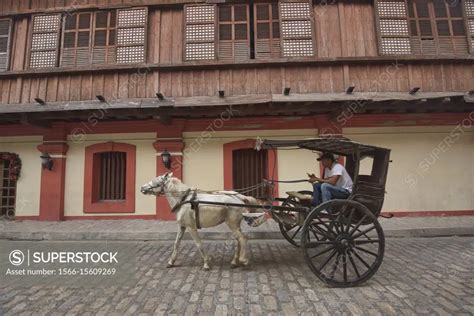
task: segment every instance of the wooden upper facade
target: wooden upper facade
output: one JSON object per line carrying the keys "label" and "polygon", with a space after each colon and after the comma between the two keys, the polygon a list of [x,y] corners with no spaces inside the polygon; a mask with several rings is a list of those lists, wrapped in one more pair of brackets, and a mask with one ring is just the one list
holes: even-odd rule
{"label": "wooden upper facade", "polygon": [[35,97],[50,102],[93,100],[98,95],[118,99],[154,98],[158,92],[170,97],[218,96],[218,90],[225,91],[225,96],[279,94],[288,86],[292,93],[342,93],[350,86],[356,87],[356,91],[407,92],[416,86],[425,92],[467,92],[474,88],[474,0],[449,1],[439,0],[395,0],[312,2],[304,0],[256,1],[235,1],[223,3],[204,3],[172,0],[0,0],[0,104],[33,104]]}

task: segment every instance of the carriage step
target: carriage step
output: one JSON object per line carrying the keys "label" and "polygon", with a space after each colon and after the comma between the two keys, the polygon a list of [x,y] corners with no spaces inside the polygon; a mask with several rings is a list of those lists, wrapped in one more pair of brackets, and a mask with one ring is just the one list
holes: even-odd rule
{"label": "carriage step", "polygon": [[300,192],[293,191],[289,191],[285,193],[288,194],[290,196],[297,198],[301,201],[305,201],[312,200],[312,196],[299,193]]}

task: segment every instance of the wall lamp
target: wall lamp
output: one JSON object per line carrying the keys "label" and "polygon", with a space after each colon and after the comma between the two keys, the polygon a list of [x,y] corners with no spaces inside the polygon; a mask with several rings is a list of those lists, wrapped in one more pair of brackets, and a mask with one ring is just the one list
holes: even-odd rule
{"label": "wall lamp", "polygon": [[40,157],[41,159],[41,164],[43,168],[43,169],[47,169],[51,171],[53,167],[53,161],[49,153],[45,152],[43,153],[42,153]]}
{"label": "wall lamp", "polygon": [[223,90],[219,90],[218,93],[220,98],[224,98],[225,96],[225,91]]}
{"label": "wall lamp", "polygon": [[284,90],[284,94],[285,96],[289,96],[291,88],[289,87],[285,87]]}
{"label": "wall lamp", "polygon": [[346,94],[352,94],[355,88],[354,86],[349,86],[346,90]]}
{"label": "wall lamp", "polygon": [[166,169],[171,169],[171,154],[165,149],[161,154],[161,156],[162,162]]}

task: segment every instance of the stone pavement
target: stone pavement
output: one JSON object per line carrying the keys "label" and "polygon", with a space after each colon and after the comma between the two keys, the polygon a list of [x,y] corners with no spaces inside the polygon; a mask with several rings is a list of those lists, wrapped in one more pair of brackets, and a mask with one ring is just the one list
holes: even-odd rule
{"label": "stone pavement", "polygon": [[[27,240],[175,240],[178,225],[172,221],[144,220],[77,220],[57,222],[23,221],[14,221],[0,220],[0,239]],[[397,217],[389,219],[379,218],[382,226],[387,237],[405,237],[460,236],[474,236],[474,216],[460,216],[458,217]],[[242,228],[250,239],[282,239],[277,223],[270,219],[261,226],[254,228],[250,227],[243,223]],[[223,224],[216,227],[200,230],[201,235],[206,239],[227,239],[231,237],[229,229]],[[189,239],[188,232],[184,238]]]}
{"label": "stone pavement", "polygon": [[[298,249],[283,241],[265,240],[249,242],[251,265],[245,268],[230,270],[232,251],[224,242],[208,241],[204,243],[205,249],[212,254],[214,263],[210,272],[202,271],[200,258],[192,242],[185,241],[178,257],[179,266],[171,269],[164,268],[173,244],[167,241],[135,242],[138,252],[136,275],[138,279],[129,286],[101,288],[35,286],[24,288],[16,286],[8,287],[0,285],[0,314],[11,315],[170,315],[315,315],[474,315],[474,237],[440,237],[434,238],[390,238],[386,240],[386,251],[383,263],[377,274],[363,286],[355,288],[329,288],[315,277],[307,267]],[[18,244],[22,241],[8,241]],[[53,243],[47,241],[37,243]]]}

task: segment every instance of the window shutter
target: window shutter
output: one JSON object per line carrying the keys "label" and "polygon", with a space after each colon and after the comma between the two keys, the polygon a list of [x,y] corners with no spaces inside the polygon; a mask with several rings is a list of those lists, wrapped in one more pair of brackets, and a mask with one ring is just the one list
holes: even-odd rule
{"label": "window shutter", "polygon": [[279,4],[281,37],[282,55],[284,57],[303,57],[314,56],[315,52],[313,36],[313,26],[312,1],[304,0],[281,0]]}
{"label": "window shutter", "polygon": [[384,0],[377,0],[376,5],[377,25],[379,37],[379,52],[383,55],[397,55],[412,54],[409,29],[408,24],[408,16],[407,7],[405,1],[395,0],[388,1]]}
{"label": "window shutter", "polygon": [[33,16],[33,23],[30,53],[29,68],[39,68],[56,67],[58,60],[59,36],[61,25],[61,14],[44,14]]}
{"label": "window shutter", "polygon": [[123,64],[126,63],[145,63],[145,48],[147,19],[147,8],[132,8],[130,9],[117,9],[117,63]]}
{"label": "window shutter", "polygon": [[92,45],[92,64],[112,64],[116,62],[116,42],[115,38],[116,30],[116,11],[99,11],[94,14],[94,27]]}
{"label": "window shutter", "polygon": [[464,9],[466,18],[467,32],[469,38],[470,48],[470,53],[474,55],[474,0],[464,0]]}
{"label": "window shutter", "polygon": [[219,57],[220,60],[236,61],[241,61],[250,59],[250,50],[249,15],[248,5],[237,5],[219,5],[219,41],[218,45]]}
{"label": "window shutter", "polygon": [[12,20],[10,19],[0,19],[0,72],[8,70],[10,48],[11,38]]}
{"label": "window shutter", "polygon": [[61,56],[61,67],[73,67],[90,65],[90,54],[92,26],[92,12],[86,12],[84,13],[78,13],[65,16],[63,26],[63,32]]}
{"label": "window shutter", "polygon": [[255,21],[255,59],[268,58],[276,58],[280,57],[280,28],[278,8],[278,3],[254,3]]}
{"label": "window shutter", "polygon": [[197,60],[210,60],[215,59],[216,18],[216,6],[211,4],[206,4],[204,5],[185,5],[184,9],[185,31],[185,45],[184,58],[186,61]]}

